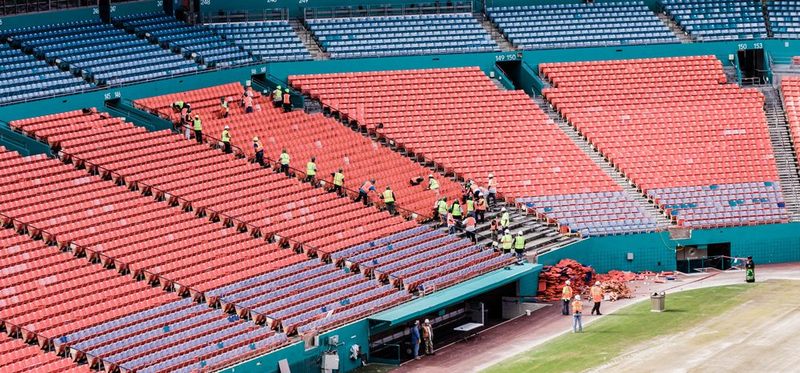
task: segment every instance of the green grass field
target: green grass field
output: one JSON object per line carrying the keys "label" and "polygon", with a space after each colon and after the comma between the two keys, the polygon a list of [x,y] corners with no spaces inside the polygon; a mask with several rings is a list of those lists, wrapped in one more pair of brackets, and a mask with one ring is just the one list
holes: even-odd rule
{"label": "green grass field", "polygon": [[747,300],[761,289],[775,285],[768,283],[725,286],[681,292],[667,295],[666,303],[667,311],[663,313],[651,313],[649,300],[626,307],[584,327],[584,333],[563,335],[539,347],[513,357],[486,370],[487,373],[554,372],[580,372],[603,364],[643,342],[689,329],[700,323],[725,312]]}

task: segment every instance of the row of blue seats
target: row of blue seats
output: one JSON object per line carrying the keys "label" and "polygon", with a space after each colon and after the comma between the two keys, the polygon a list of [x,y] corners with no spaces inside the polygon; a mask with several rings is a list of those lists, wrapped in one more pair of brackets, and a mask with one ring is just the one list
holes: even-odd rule
{"label": "row of blue seats", "polygon": [[653,18],[652,12],[644,9],[638,10],[633,10],[629,9],[626,11],[611,11],[607,12],[603,11],[581,12],[570,11],[541,13],[541,11],[504,12],[490,13],[491,18],[512,17],[522,17],[533,20],[564,19],[597,18],[597,19],[608,18],[633,17],[644,17]]}
{"label": "row of blue seats", "polygon": [[473,15],[469,13],[442,13],[440,14],[412,15],[382,16],[360,17],[338,18],[325,18],[307,19],[306,23],[310,25],[327,24],[342,24],[351,23],[374,22],[410,21],[425,20],[435,19],[439,20],[470,19],[474,19]]}
{"label": "row of blue seats", "polygon": [[208,27],[218,34],[224,36],[226,40],[242,48],[263,61],[311,60],[311,55],[294,31],[288,21],[277,21],[265,22],[253,22],[218,24],[212,24]]}
{"label": "row of blue seats", "polygon": [[[320,43],[325,48],[332,48],[346,47],[367,46],[396,43],[414,43],[420,39],[415,37],[399,38],[392,36],[387,36],[383,38],[360,40],[325,41]],[[440,42],[444,45],[453,45],[466,44],[491,46],[495,44],[490,40],[482,40],[464,36],[455,36],[451,37],[443,36],[438,37],[431,37],[423,39],[425,43],[433,43]]]}
{"label": "row of blue seats", "polygon": [[381,32],[384,33],[391,33],[434,32],[440,34],[446,34],[450,31],[459,33],[470,32],[483,34],[488,36],[484,29],[479,26],[467,25],[462,25],[459,27],[441,27],[417,28],[371,28],[359,29],[337,30],[325,30],[318,32],[315,31],[315,35],[329,35],[352,34],[363,34],[368,35]]}
{"label": "row of blue seats", "polygon": [[471,30],[468,32],[459,33],[458,35],[442,35],[444,33],[427,31],[389,32],[382,32],[375,30],[377,31],[371,33],[351,34],[331,34],[318,36],[318,41],[331,41],[352,40],[354,41],[361,40],[380,39],[389,37],[404,38],[433,38],[440,37],[456,39],[471,38],[484,39],[489,40],[489,36],[485,32],[481,32],[477,30]]}
{"label": "row of blue seats", "polygon": [[326,24],[310,25],[317,30],[330,30],[353,29],[357,29],[371,27],[402,27],[406,28],[413,27],[427,27],[438,26],[445,27],[454,25],[475,24],[475,19],[460,19],[458,20],[432,20],[423,22],[421,21],[391,21],[369,22],[356,22],[345,24],[338,24],[324,25]]}
{"label": "row of blue seats", "polygon": [[[619,22],[617,17],[585,17],[565,16],[553,17],[545,15],[540,15],[535,17],[511,15],[509,16],[493,16],[492,18],[494,22],[520,22],[542,24],[577,24],[584,23],[588,24],[595,23],[612,23],[615,21]],[[635,16],[625,17],[626,22],[660,22],[659,20],[654,18],[650,15],[645,16]]]}
{"label": "row of blue seats", "polygon": [[561,49],[583,47],[600,47],[611,46],[634,45],[659,44],[667,44],[676,43],[680,42],[673,37],[650,38],[652,37],[638,37],[631,36],[626,38],[617,38],[606,40],[585,40],[579,37],[546,38],[536,39],[522,39],[513,41],[520,47],[526,49]]}
{"label": "row of blue seats", "polygon": [[633,6],[643,6],[645,5],[644,1],[632,1],[628,2],[618,1],[611,1],[609,2],[587,3],[570,3],[548,4],[535,5],[513,6],[508,6],[488,7],[487,11],[491,13],[497,11],[522,11],[530,9],[548,11],[562,9],[569,9],[573,10],[588,7],[606,7],[627,8]]}
{"label": "row of blue seats", "polygon": [[[393,56],[404,56],[415,55],[438,54],[465,53],[476,53],[497,51],[500,48],[492,47],[473,47],[463,46],[442,48],[430,47],[425,47],[421,49],[399,48],[394,45],[387,45],[366,51],[330,52],[331,58],[367,58]],[[393,47],[397,49],[388,49]]]}
{"label": "row of blue seats", "polygon": [[31,55],[23,54],[20,50],[12,48],[6,44],[0,44],[0,104],[4,104],[31,99],[38,97],[44,97],[76,92],[91,88],[87,82],[67,72],[59,70],[43,61],[34,59]]}

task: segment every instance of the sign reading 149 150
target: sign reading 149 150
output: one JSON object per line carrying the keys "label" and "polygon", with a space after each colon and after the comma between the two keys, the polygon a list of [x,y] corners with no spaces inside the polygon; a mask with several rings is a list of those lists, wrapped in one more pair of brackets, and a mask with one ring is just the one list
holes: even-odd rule
{"label": "sign reading 149 150", "polygon": [[498,62],[505,61],[517,61],[522,59],[522,52],[517,52],[513,53],[499,54],[495,56],[495,60]]}

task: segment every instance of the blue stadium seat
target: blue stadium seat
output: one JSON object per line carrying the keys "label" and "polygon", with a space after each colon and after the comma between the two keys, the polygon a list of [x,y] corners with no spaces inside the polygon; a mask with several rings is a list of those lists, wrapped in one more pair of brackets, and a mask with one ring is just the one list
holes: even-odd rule
{"label": "blue stadium seat", "polygon": [[676,23],[698,41],[743,40],[768,37],[766,27],[760,4],[756,2],[744,0],[660,0],[660,4],[668,15],[674,19]]}
{"label": "blue stadium seat", "polygon": [[769,19],[774,38],[796,39],[800,39],[800,4],[796,1],[768,1]]}
{"label": "blue stadium seat", "polygon": [[294,32],[288,21],[268,21],[225,23],[212,24],[206,25],[215,33],[222,36],[228,41],[244,49],[264,61],[289,61],[310,60],[312,57],[299,38]]}
{"label": "blue stadium seat", "polygon": [[0,44],[0,105],[20,101],[77,92],[93,87],[82,79],[66,71],[62,71],[17,49],[13,49],[6,44]]}

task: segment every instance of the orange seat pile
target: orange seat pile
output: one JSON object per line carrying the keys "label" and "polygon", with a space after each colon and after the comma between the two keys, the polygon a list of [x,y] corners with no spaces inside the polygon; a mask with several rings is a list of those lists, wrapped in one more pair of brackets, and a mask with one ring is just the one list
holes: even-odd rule
{"label": "orange seat pile", "polygon": [[714,56],[541,64],[540,71],[553,86],[542,91],[551,104],[622,172],[662,207],[678,224],[693,227],[705,227],[784,222],[787,218],[763,107],[764,97],[758,90],[741,88],[733,84],[726,84],[721,62]]}
{"label": "orange seat pile", "polygon": [[[304,172],[311,157],[315,157],[318,170],[317,178],[332,183],[332,174],[341,168],[345,176],[344,187],[356,192],[367,179],[375,178],[378,193],[391,186],[397,198],[397,206],[424,216],[429,216],[436,200],[435,192],[427,190],[429,170],[397,153],[321,114],[310,115],[300,111],[285,113],[280,109],[274,109],[268,96],[255,98],[256,107],[253,113],[246,113],[239,103],[244,89],[240,84],[236,83],[138,100],[134,104],[173,121],[178,121],[178,114],[173,113],[170,105],[179,99],[191,104],[192,112],[202,116],[204,133],[219,139],[225,126],[229,126],[233,145],[239,147],[250,158],[254,157],[253,138],[258,137],[265,149],[265,158],[277,159],[282,149],[286,149],[291,158],[291,166]],[[451,200],[460,194],[460,186],[445,177],[437,175],[441,194]],[[219,118],[221,97],[231,100],[229,117]],[[419,185],[411,186],[409,180],[422,176],[425,180]]]}

